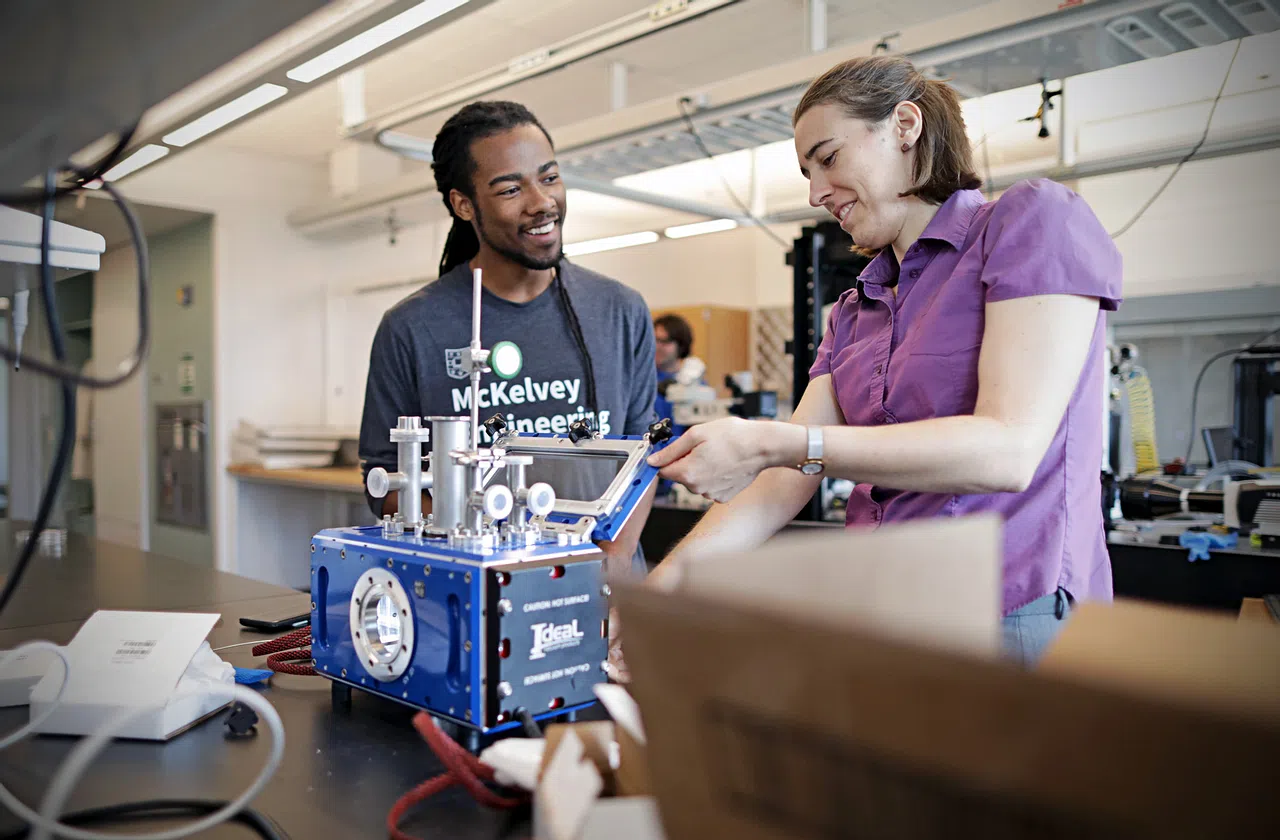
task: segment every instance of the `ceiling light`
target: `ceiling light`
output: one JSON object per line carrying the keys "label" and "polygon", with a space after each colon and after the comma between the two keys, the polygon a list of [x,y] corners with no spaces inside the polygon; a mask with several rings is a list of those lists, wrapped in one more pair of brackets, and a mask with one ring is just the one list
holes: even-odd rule
{"label": "ceiling light", "polygon": [[289,89],[279,85],[266,83],[207,113],[184,126],[163,136],[163,141],[168,144],[180,147],[185,146],[224,126],[229,124],[287,94]]}
{"label": "ceiling light", "polygon": [[411,31],[465,4],[469,0],[427,0],[379,24],[288,71],[285,76],[295,81],[309,83],[326,75],[334,70],[360,58]]}
{"label": "ceiling light", "polygon": [[738,227],[738,222],[732,219],[718,219],[666,228],[664,233],[667,238],[678,239],[700,235],[731,230]]}
{"label": "ceiling light", "polygon": [[[104,173],[103,180],[114,182],[166,156],[170,152],[169,148],[156,144],[149,144],[140,148],[131,155]],[[102,186],[100,181],[95,180],[84,185],[87,189],[98,189]]]}
{"label": "ceiling light", "polygon": [[563,248],[566,256],[572,257],[654,243],[660,240],[659,235],[652,230],[568,244]]}

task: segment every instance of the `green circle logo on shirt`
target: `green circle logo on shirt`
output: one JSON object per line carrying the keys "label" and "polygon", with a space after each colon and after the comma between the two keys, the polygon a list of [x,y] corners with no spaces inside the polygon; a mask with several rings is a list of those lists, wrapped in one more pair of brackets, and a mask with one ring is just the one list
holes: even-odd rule
{"label": "green circle logo on shirt", "polygon": [[516,344],[510,341],[500,341],[491,349],[488,360],[488,365],[496,376],[503,379],[509,380],[517,376],[522,368],[522,352]]}

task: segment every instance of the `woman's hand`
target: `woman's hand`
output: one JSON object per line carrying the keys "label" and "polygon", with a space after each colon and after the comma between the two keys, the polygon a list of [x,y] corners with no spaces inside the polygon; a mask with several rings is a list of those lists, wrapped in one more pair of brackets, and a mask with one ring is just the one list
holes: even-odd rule
{"label": "woman's hand", "polygon": [[664,449],[649,457],[649,464],[660,468],[661,477],[680,483],[690,490],[716,502],[726,503],[752,483],[764,469],[785,464],[798,464],[803,460],[807,449],[807,437],[804,428],[795,424],[726,418],[692,427]]}

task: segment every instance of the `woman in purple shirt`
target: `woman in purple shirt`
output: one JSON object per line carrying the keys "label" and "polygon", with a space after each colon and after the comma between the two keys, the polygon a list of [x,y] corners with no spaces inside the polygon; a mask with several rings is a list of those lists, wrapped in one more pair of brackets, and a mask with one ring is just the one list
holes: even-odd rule
{"label": "woman in purple shirt", "polygon": [[1121,296],[1121,258],[1086,202],[1065,187],[1049,181],[1021,182],[990,203],[980,194],[957,96],[945,84],[925,78],[902,57],[871,57],[840,64],[812,84],[795,111],[795,143],[801,171],[810,182],[810,203],[829,209],[861,249],[877,253],[855,289],[842,295],[833,310],[805,391],[790,424],[727,419],[695,427],[651,460],[667,477],[719,502],[653,574],[658,583],[701,555],[756,547],[792,519],[826,475],[857,481],[846,512],[849,526],[874,527],[884,522],[995,511],[1004,518],[1003,627],[1006,652],[1023,662],[1034,661],[1076,600],[1111,598],[1111,576],[1100,507],[1104,385],[1105,310],[1116,310]]}

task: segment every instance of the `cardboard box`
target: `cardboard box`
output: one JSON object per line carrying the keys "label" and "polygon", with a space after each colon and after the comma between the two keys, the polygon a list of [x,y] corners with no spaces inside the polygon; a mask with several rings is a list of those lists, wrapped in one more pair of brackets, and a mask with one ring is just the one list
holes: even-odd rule
{"label": "cardboard box", "polygon": [[626,656],[647,735],[647,764],[668,840],[818,838],[1187,838],[1273,836],[1280,746],[1280,633],[1224,617],[1140,604],[1081,605],[1037,670],[1024,671],[995,654],[1000,530],[989,521],[956,520],[883,528],[871,533],[776,540],[749,555],[705,561],[690,569],[677,593],[616,586]]}
{"label": "cardboard box", "polygon": [[534,802],[535,840],[664,840],[656,804],[649,789],[645,740],[638,709],[625,689],[613,685],[597,686],[597,693],[616,722],[595,722],[548,726],[542,766]]}

